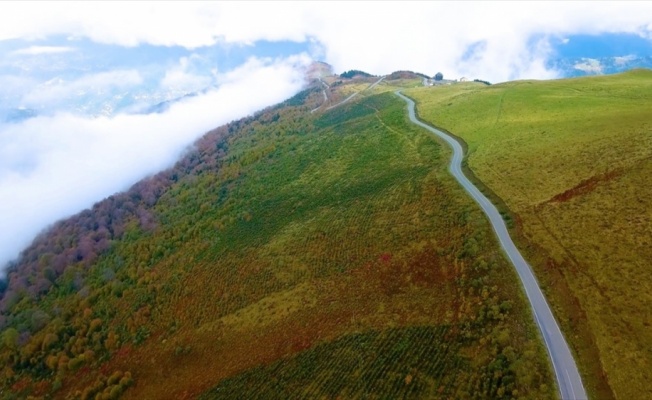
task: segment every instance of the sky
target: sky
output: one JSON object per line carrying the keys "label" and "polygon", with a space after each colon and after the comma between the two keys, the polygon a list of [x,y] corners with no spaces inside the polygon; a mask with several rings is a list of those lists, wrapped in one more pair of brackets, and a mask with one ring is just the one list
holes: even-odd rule
{"label": "sky", "polygon": [[[303,70],[313,60],[329,62],[337,73],[356,68],[379,76],[397,70],[411,70],[433,75],[439,71],[449,78],[469,77],[498,82],[516,79],[553,79],[565,74],[552,60],[559,57],[587,57],[576,68],[599,73],[602,66],[590,57],[613,57],[618,63],[652,54],[652,2],[219,2],[169,2],[0,2],[0,266],[17,256],[38,232],[59,219],[69,216],[161,169],[169,167],[203,132],[288,98],[304,86]],[[156,109],[157,104],[172,101],[168,107]]]}

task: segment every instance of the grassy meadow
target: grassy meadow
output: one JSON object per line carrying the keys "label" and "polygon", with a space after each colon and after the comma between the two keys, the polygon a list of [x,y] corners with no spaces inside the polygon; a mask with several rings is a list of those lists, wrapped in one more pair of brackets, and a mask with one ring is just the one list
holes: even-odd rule
{"label": "grassy meadow", "polygon": [[[227,134],[223,140],[202,139],[169,176],[171,184],[152,201],[146,218],[149,228],[133,219],[122,236],[90,264],[74,264],[54,280],[53,287],[37,296],[21,294],[9,306],[0,344],[1,383],[5,398],[207,398],[491,398],[555,398],[555,390],[547,358],[515,274],[502,255],[482,213],[445,170],[450,152],[407,121],[405,104],[390,92],[391,83],[382,83],[376,91],[330,111],[308,112],[323,100],[320,90],[309,91],[279,106],[217,130]],[[35,314],[43,323],[33,324]]]}
{"label": "grassy meadow", "polygon": [[652,167],[652,70],[637,70],[617,75],[549,81],[519,81],[490,86],[472,83],[442,87],[413,89],[405,92],[417,101],[418,113],[421,118],[458,136],[467,143],[468,166],[479,179],[504,202],[516,218],[520,247],[525,250],[577,355],[589,391],[597,398],[652,398],[652,314],[649,307],[652,302],[652,188],[650,184]]}

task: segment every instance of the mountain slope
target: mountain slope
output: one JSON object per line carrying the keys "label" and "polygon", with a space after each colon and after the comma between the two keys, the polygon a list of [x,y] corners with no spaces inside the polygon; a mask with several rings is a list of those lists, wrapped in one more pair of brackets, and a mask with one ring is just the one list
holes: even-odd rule
{"label": "mountain slope", "polygon": [[[514,273],[501,255],[483,215],[446,172],[448,151],[408,123],[402,102],[388,91],[393,82],[382,82],[374,92],[326,112],[309,113],[324,100],[321,83],[282,104],[208,133],[171,171],[165,171],[59,225],[38,239],[15,267],[2,304],[3,341],[0,356],[5,366],[2,387],[17,395],[91,398],[99,393],[128,398],[190,398],[203,394],[208,398],[226,391],[237,397],[340,396],[452,397],[459,398],[511,397],[550,398],[555,396],[543,349]],[[345,98],[351,90],[346,80],[330,90],[329,99]],[[44,279],[50,283],[33,290],[33,286]]]}
{"label": "mountain slope", "polygon": [[649,385],[652,362],[649,306],[652,281],[649,273],[652,197],[649,182],[652,152],[652,121],[649,110],[652,105],[652,70],[635,70],[619,75],[537,82],[533,81],[513,82],[487,87],[472,84],[429,90],[420,89],[408,92],[418,100],[419,113],[422,118],[459,136],[468,143],[468,166],[504,203],[515,215],[521,243],[544,285],[579,359],[594,394],[599,398],[646,398],[652,396]]}

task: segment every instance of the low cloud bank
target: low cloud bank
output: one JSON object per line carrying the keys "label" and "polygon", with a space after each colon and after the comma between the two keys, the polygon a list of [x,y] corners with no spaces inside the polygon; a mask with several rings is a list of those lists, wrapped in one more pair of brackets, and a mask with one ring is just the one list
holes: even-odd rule
{"label": "low cloud bank", "polygon": [[171,105],[165,113],[142,115],[118,115],[112,118],[88,118],[67,114],[57,114],[51,117],[38,117],[19,124],[0,126],[0,249],[0,267],[12,259],[43,229],[60,219],[73,214],[116,192],[126,189],[140,179],[172,165],[192,142],[211,129],[286,99],[301,89],[304,83],[302,69],[308,61],[305,56],[278,60],[252,59],[234,71],[218,76],[219,85],[216,89]]}

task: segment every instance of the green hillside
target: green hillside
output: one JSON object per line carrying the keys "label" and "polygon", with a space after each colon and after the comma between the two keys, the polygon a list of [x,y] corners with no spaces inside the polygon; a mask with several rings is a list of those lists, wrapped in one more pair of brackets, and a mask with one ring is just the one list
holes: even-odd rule
{"label": "green hillside", "polygon": [[649,306],[652,302],[652,276],[650,268],[652,257],[652,189],[650,185],[652,164],[652,70],[637,70],[618,75],[550,81],[522,81],[490,86],[470,83],[444,87],[415,89],[405,92],[417,100],[420,117],[459,136],[468,146],[468,167],[513,213],[520,242],[544,286],[568,337],[578,356],[585,380],[597,398],[652,398],[652,321]]}
{"label": "green hillside", "polygon": [[341,397],[346,398],[554,398],[555,390],[545,353],[513,270],[500,253],[486,219],[446,171],[449,151],[407,121],[404,103],[390,92],[392,82],[383,82],[376,91],[330,111],[310,113],[324,97],[318,89],[309,90],[280,105],[210,132],[174,167],[59,224],[32,245],[13,268],[1,304],[0,383],[4,398],[223,398]]}

